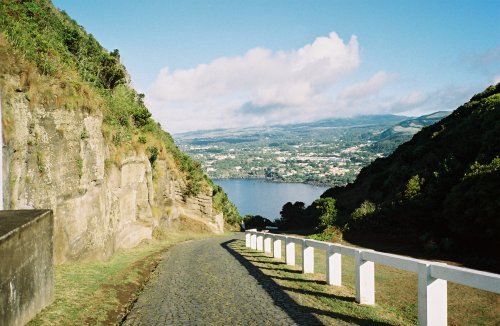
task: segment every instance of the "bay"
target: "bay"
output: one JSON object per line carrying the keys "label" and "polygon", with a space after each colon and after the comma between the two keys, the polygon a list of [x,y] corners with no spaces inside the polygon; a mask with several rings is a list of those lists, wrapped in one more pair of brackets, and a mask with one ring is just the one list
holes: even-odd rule
{"label": "bay", "polygon": [[281,217],[279,213],[286,202],[292,202],[299,201],[304,202],[306,206],[310,204],[322,194],[328,187],[297,183],[279,183],[256,179],[214,179],[213,181],[218,185],[223,187],[229,198],[238,208],[241,215],[260,215],[269,219],[274,220]]}

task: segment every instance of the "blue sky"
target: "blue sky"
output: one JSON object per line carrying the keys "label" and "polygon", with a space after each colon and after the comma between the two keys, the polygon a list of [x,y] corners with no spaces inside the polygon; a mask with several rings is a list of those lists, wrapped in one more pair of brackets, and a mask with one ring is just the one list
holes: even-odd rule
{"label": "blue sky", "polygon": [[55,0],[55,5],[66,12],[110,50],[118,48],[137,89],[146,94],[146,101],[155,118],[170,132],[179,132],[191,130],[301,122],[327,118],[367,114],[390,113],[416,115],[441,110],[452,110],[491,83],[500,82],[500,1],[346,1],[265,1],[261,0],[173,1],[88,0],[82,1]]}

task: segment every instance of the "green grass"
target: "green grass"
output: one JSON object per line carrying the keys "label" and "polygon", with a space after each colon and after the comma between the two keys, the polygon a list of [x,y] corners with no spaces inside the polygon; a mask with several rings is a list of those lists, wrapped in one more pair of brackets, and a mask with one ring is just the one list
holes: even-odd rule
{"label": "green grass", "polygon": [[[325,276],[325,252],[315,249],[315,273],[311,274],[296,273],[301,270],[302,258],[302,249],[300,245],[296,245],[296,266],[288,266],[284,264],[284,258],[280,260],[283,264],[276,264],[276,259],[262,253],[245,248],[243,242],[239,241],[234,247],[239,253],[245,256],[257,267],[274,281],[282,286],[285,290],[297,303],[328,312],[316,317],[326,324],[338,324],[339,320],[327,316],[340,315],[344,316],[343,320],[356,320],[361,319],[369,323],[380,322],[397,325],[413,325],[418,323],[418,309],[417,304],[418,294],[416,274],[377,264],[375,270],[376,305],[372,306],[360,305],[354,302],[355,293],[354,276],[354,261],[352,257],[342,256],[342,287],[327,286]],[[500,295],[448,282],[448,325],[500,325]],[[285,257],[284,246],[282,246],[282,257]]]}
{"label": "green grass", "polygon": [[94,261],[88,262],[80,262],[63,264],[55,267],[55,301],[32,320],[28,325],[99,325],[118,324],[125,313],[165,251],[173,244],[188,240],[208,237],[208,234],[183,233],[170,234],[162,241],[151,241],[146,244],[142,244],[135,248],[118,251],[109,261],[99,262]]}

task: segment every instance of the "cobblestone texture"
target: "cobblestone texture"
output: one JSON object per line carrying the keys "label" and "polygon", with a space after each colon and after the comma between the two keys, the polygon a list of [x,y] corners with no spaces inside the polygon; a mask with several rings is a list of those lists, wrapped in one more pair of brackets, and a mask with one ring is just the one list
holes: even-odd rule
{"label": "cobblestone texture", "polygon": [[158,267],[155,275],[147,285],[124,322],[124,325],[296,325],[313,325],[321,323],[312,314],[298,305],[272,281],[230,247],[237,241],[228,237],[218,237],[209,239],[182,243],[171,249]]}

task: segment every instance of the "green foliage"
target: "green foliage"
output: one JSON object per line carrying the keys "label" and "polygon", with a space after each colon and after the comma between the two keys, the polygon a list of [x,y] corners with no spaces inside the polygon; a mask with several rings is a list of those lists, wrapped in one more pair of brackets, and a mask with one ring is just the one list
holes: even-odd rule
{"label": "green foliage", "polygon": [[149,161],[151,165],[151,167],[154,167],[159,154],[159,150],[157,147],[151,146],[146,149],[148,156]]}
{"label": "green foliage", "polygon": [[80,157],[76,159],[76,163],[78,171],[78,175],[80,179],[83,175],[83,162],[82,157],[81,159]]}
{"label": "green foliage", "polygon": [[147,142],[147,137],[143,135],[139,136],[138,139],[139,143],[146,144]]}
{"label": "green foliage", "polygon": [[305,203],[296,201],[293,205],[291,202],[287,202],[282,208],[280,212],[281,218],[279,221],[281,227],[290,228],[295,228],[303,226],[305,221],[302,221],[305,209]]}
{"label": "green foliage", "polygon": [[83,140],[88,139],[89,137],[89,135],[85,127],[84,128],[82,131],[80,135],[80,139]]}
{"label": "green foliage", "polygon": [[342,240],[342,233],[340,229],[336,227],[330,227],[325,229],[322,233],[313,234],[307,237],[308,238],[315,240],[322,241],[337,241]]}
{"label": "green foliage", "polygon": [[46,167],[45,162],[45,156],[43,152],[39,151],[36,154],[37,167],[40,174],[44,174],[45,172]]}
{"label": "green foliage", "polygon": [[216,185],[211,182],[211,185],[213,189],[213,205],[215,210],[223,213],[224,219],[228,224],[236,225],[242,222],[242,218],[237,208],[229,199],[227,195],[224,191],[222,187]]}
{"label": "green foliage", "polygon": [[409,199],[413,199],[417,197],[420,194],[422,185],[424,184],[425,179],[421,178],[418,174],[409,179],[406,185],[406,187],[404,193],[405,198]]}
{"label": "green foliage", "polygon": [[268,219],[259,215],[245,215],[243,219],[245,223],[245,228],[248,229],[254,229],[252,228],[262,229],[266,227],[267,226],[275,226],[275,223],[274,223]]}
{"label": "green foliage", "polygon": [[24,1],[4,0],[0,6],[0,32],[4,32],[11,44],[21,51],[26,58],[36,64],[42,74],[53,75],[70,70],[78,71],[83,80],[92,84],[97,88],[106,89],[112,89],[119,85],[127,82],[127,74],[125,68],[121,64],[118,50],[109,52],[102,48],[92,35],[88,34],[63,12],[58,12],[48,0],[28,0]]}
{"label": "green foliage", "polygon": [[332,198],[321,198],[314,201],[311,205],[317,210],[319,218],[319,228],[324,229],[334,226],[336,221],[337,215],[337,211],[335,207],[335,200]]}
{"label": "green foliage", "polygon": [[470,170],[470,172],[466,173],[465,176],[466,177],[478,176],[479,175],[491,173],[500,170],[500,157],[495,157],[489,164],[485,164],[483,165],[476,161],[475,163],[471,165]]}
{"label": "green foliage", "polygon": [[354,221],[359,221],[375,213],[377,208],[375,204],[367,200],[365,200],[361,205],[352,212],[351,217]]}

